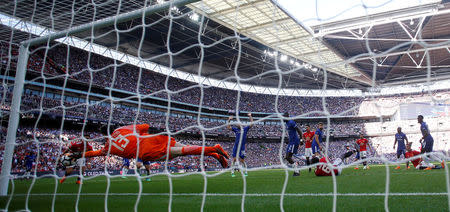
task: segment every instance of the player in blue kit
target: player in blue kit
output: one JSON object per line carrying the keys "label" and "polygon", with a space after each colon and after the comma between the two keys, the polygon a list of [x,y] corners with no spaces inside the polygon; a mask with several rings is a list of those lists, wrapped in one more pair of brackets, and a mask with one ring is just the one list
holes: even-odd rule
{"label": "player in blue kit", "polygon": [[[401,131],[401,127],[399,127],[397,128],[397,132],[395,135],[395,140],[393,148],[394,150],[396,145],[398,142],[397,151],[397,158],[399,159],[402,154],[406,160],[405,152],[406,154],[406,150],[405,139],[407,144],[408,142],[408,140],[405,134]],[[409,161],[407,161],[406,164],[406,169],[409,169]],[[400,169],[400,168],[399,164],[395,169]]]}
{"label": "player in blue kit", "polygon": [[[239,156],[239,164],[242,164],[244,168],[244,175],[246,176],[248,175],[247,170],[247,165],[245,162],[245,149],[247,137],[247,134],[249,130],[253,125],[253,118],[250,112],[248,115],[250,122],[249,126],[247,126],[243,127],[242,125],[238,124],[235,126],[231,126],[229,123],[226,127],[231,130],[235,133],[236,138],[235,139],[234,147],[233,148],[231,170],[231,176],[235,178],[235,176],[234,172],[236,168],[235,167],[237,160],[237,156]],[[232,120],[234,116],[230,116],[228,120],[228,123]]]}
{"label": "player in blue kit", "polygon": [[323,123],[319,121],[318,128],[315,132],[313,139],[312,146],[312,151],[314,155],[317,152],[321,153],[320,152],[322,149],[321,143],[323,142]]}
{"label": "player in blue kit", "polygon": [[126,178],[127,173],[128,175],[128,171],[130,164],[130,160],[127,158],[123,158],[122,173],[121,172],[122,178]]}
{"label": "player in blue kit", "polygon": [[[290,165],[294,167],[294,169],[298,168],[297,167],[297,164],[292,158],[293,155],[298,153],[298,147],[303,144],[300,142],[299,135],[303,135],[301,130],[297,125],[297,123],[293,120],[287,120],[285,119],[287,131],[288,131],[289,138],[289,142],[286,151],[286,159]],[[299,176],[300,174],[299,170],[295,170],[294,172],[293,176]],[[284,113],[284,117],[288,118],[290,114],[286,113]]]}
{"label": "player in blue kit", "polygon": [[[431,153],[433,150],[434,140],[430,133],[428,126],[423,120],[425,118],[421,115],[419,115],[417,119],[418,119],[418,123],[420,124],[420,129],[423,137],[420,139],[420,143],[422,143],[422,146],[421,153]],[[434,155],[429,155],[423,158],[426,162],[430,163],[432,160],[441,162],[442,167],[444,168],[445,166],[445,161]]]}
{"label": "player in blue kit", "polygon": [[142,166],[144,166],[147,178],[146,176],[144,179],[146,181],[151,181],[150,175],[151,171],[150,172],[151,166],[150,168],[151,162],[149,161],[143,161],[142,159],[138,158],[136,162],[136,166],[138,173],[139,171],[140,170]]}
{"label": "player in blue kit", "polygon": [[24,173],[24,177],[25,175],[27,179],[29,179],[32,169],[34,161],[35,163],[36,156],[31,152],[30,152],[26,155],[25,160],[26,172]]}

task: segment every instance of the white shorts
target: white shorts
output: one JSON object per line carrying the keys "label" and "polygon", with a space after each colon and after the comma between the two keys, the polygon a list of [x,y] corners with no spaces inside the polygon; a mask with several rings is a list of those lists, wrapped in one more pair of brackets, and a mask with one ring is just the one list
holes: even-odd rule
{"label": "white shorts", "polygon": [[360,151],[360,158],[366,157],[367,155],[367,151]]}
{"label": "white shorts", "polygon": [[312,148],[305,148],[305,157],[311,157],[313,155],[312,152]]}

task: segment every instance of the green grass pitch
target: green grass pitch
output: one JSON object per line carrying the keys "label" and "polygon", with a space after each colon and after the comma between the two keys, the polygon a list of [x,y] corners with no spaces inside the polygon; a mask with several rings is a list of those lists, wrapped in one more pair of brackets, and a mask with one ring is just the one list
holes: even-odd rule
{"label": "green grass pitch", "polygon": [[[244,204],[245,211],[280,211],[280,202],[285,211],[331,211],[333,206],[333,182],[332,177],[317,177],[312,173],[302,170],[300,177],[292,177],[292,172],[288,172],[288,179],[285,196],[281,199],[281,194],[287,173],[283,170],[262,170],[249,172],[249,176],[245,179],[246,183],[246,194]],[[393,193],[388,199],[388,206],[390,211],[449,211],[449,203],[445,170],[433,170],[427,171],[411,169],[395,170],[389,166],[390,174],[389,192]],[[151,182],[142,181],[142,194],[138,206],[138,211],[168,211],[170,186],[169,182],[173,184],[173,194],[171,203],[172,211],[200,211],[202,203],[202,193],[205,185],[204,177],[198,173],[193,175],[172,177],[170,182],[167,176],[153,176]],[[374,166],[369,170],[362,170],[344,169],[342,175],[337,177],[337,192],[343,195],[337,196],[337,211],[384,211],[386,180],[386,166]],[[239,173],[234,179],[228,172],[216,176],[207,178],[207,195],[204,204],[204,211],[240,211],[244,186],[244,180]],[[110,179],[109,194],[106,204],[109,211],[133,211],[139,192],[139,181],[134,177],[129,177],[125,179],[115,177]],[[106,177],[100,176],[85,180],[81,190],[78,206],[78,211],[105,211],[105,195],[108,185]],[[36,180],[28,200],[28,209],[32,211],[51,211],[52,201],[56,180],[48,177]],[[75,178],[68,178],[64,184],[58,186],[54,207],[54,211],[75,211],[79,186],[75,184]],[[31,180],[14,180],[14,195],[7,210],[14,211],[26,209],[26,194],[31,184]],[[8,197],[0,197],[0,208],[5,209]],[[372,195],[363,195],[370,192]]]}

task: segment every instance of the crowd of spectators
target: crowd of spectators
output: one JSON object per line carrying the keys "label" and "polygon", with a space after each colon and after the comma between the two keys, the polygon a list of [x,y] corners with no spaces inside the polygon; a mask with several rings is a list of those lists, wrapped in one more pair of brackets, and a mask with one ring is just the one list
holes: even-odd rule
{"label": "crowd of spectators", "polygon": [[[12,172],[25,172],[25,158],[27,154],[32,154],[38,156],[34,164],[35,171],[55,171],[58,167],[58,157],[67,149],[71,139],[82,137],[81,132],[73,130],[63,130],[62,132],[58,129],[30,128],[19,128],[16,141],[16,145],[14,155]],[[262,142],[249,142],[246,147],[246,161],[249,167],[263,167],[281,164],[280,159],[280,149],[281,143]],[[99,157],[88,159],[89,169],[98,170],[104,170],[105,166],[109,170],[120,170],[122,166],[122,158],[115,156]],[[196,170],[200,168],[200,156],[182,156],[169,161],[168,169],[192,169]],[[94,150],[99,149],[102,147],[107,136],[96,132],[86,132],[82,134],[86,140],[93,146]],[[329,155],[333,158],[337,157],[345,151],[343,147],[345,142],[329,142]],[[222,145],[226,151],[231,152],[234,144],[233,142],[221,141],[214,139],[205,139],[205,145],[213,145],[218,143]],[[185,137],[175,138],[180,143],[194,145],[203,145],[203,141],[192,137]],[[204,162],[207,168],[220,168],[220,164],[214,159],[210,157],[205,157]],[[160,168],[164,166],[164,161],[153,163],[152,167]],[[6,139],[4,135],[0,144],[3,145]],[[284,149],[287,146],[284,144],[281,154],[284,155]],[[3,150],[0,154],[0,158],[3,159]],[[2,127],[2,132],[6,132],[6,128]],[[303,148],[299,151],[303,154]],[[134,168],[134,162],[133,165],[129,168]],[[300,162],[304,165],[304,161]]]}
{"label": "crowd of spectators", "polygon": [[[67,149],[71,139],[84,137],[87,142],[93,146],[94,150],[99,149],[103,146],[107,136],[96,132],[84,132],[82,136],[79,130],[67,130],[36,128],[19,128],[17,136],[15,149],[13,160],[12,172],[25,172],[25,158],[27,154],[32,154],[38,156],[35,161],[33,168],[40,172],[52,172],[61,168],[58,162],[58,158],[65,149]],[[250,168],[275,166],[283,164],[286,145],[279,142],[266,142],[263,140],[256,140],[246,144],[246,162]],[[384,157],[392,161],[397,161],[396,157],[392,150],[393,142],[386,141],[392,137],[374,137],[368,139],[375,151],[368,154],[369,156]],[[92,170],[112,170],[121,170],[123,161],[121,157],[114,156],[92,158],[88,160],[88,168]],[[344,146],[354,147],[355,139],[341,139],[328,142],[328,148],[326,143],[323,143],[324,153],[328,149],[327,154],[331,160],[335,160],[348,150]],[[200,169],[200,156],[182,156],[169,161],[167,165],[168,169],[175,169],[196,170]],[[204,141],[193,137],[185,136],[175,136],[176,140],[184,144],[197,145],[208,145],[221,144],[226,151],[232,152],[234,142],[217,139],[208,138]],[[221,168],[220,164],[214,159],[210,157],[204,157],[205,168]],[[306,165],[302,157],[304,153],[304,145],[299,150],[299,155],[297,155],[297,160],[301,166]],[[152,164],[152,169],[162,169],[165,165],[165,161],[157,161]],[[6,136],[2,136],[0,146],[3,149]],[[347,163],[357,161],[353,155]],[[6,135],[6,128],[1,127],[2,135]],[[4,151],[0,151],[0,164],[3,159],[3,152]],[[135,162],[132,162],[130,168],[135,169]],[[380,159],[371,162],[374,163],[381,163]],[[412,135],[411,138],[414,139],[419,135]],[[416,144],[413,148],[418,149]],[[445,154],[449,154],[442,149]],[[283,148],[280,153],[280,147]]]}
{"label": "crowd of spectators", "polygon": [[[279,96],[277,106],[275,102],[276,95],[268,95],[245,92],[236,92],[238,91],[203,85],[172,77],[168,77],[164,75],[130,65],[116,62],[102,56],[90,53],[74,48],[70,48],[59,46],[49,49],[44,61],[44,49],[36,50],[31,54],[28,68],[33,71],[45,73],[54,76],[65,77],[66,72],[70,79],[79,81],[101,87],[107,87],[131,92],[140,94],[168,99],[170,94],[170,100],[191,104],[200,105],[210,108],[216,108],[228,110],[236,110],[236,103],[239,102],[239,111],[246,111],[273,113],[277,107],[278,111],[287,112],[293,115],[299,115],[309,113],[311,117],[319,114],[323,115],[326,108],[328,114],[349,115],[354,115],[358,113],[358,107],[364,98],[356,97],[325,97],[325,109],[324,109],[321,97],[301,97]],[[203,91],[203,97],[202,102],[200,97]],[[313,113],[313,111],[319,111],[319,113]]]}

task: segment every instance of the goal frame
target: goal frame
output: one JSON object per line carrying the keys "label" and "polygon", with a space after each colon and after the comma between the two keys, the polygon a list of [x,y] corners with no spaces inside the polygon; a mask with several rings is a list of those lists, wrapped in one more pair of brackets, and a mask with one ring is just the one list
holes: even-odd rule
{"label": "goal frame", "polygon": [[50,42],[60,38],[66,37],[95,28],[99,28],[131,20],[136,18],[143,17],[162,11],[167,10],[175,6],[183,6],[200,0],[174,0],[161,4],[157,4],[122,14],[113,16],[103,19],[78,26],[61,31],[49,34],[45,36],[35,38],[24,41],[20,43],[19,52],[13,91],[7,130],[7,134],[0,178],[0,196],[8,196],[8,188],[11,177],[11,171],[13,155],[15,147],[16,136],[19,122],[19,118],[21,99],[25,83],[25,78],[29,56],[29,47]]}

